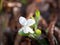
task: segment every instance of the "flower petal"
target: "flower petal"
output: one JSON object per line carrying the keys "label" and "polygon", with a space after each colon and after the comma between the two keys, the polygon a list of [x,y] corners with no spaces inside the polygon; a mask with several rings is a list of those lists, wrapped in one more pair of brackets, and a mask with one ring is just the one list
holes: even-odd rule
{"label": "flower petal", "polygon": [[28,34],[26,34],[23,32],[23,28],[21,28],[18,32],[19,35],[24,36],[28,36]]}
{"label": "flower petal", "polygon": [[29,27],[24,27],[23,32],[26,33],[34,33],[33,29],[32,29]]}
{"label": "flower petal", "polygon": [[20,17],[19,19],[19,23],[24,26],[27,24],[27,20],[23,17]]}
{"label": "flower petal", "polygon": [[30,26],[34,24],[35,22],[35,20],[33,19],[28,19],[27,22],[27,26]]}

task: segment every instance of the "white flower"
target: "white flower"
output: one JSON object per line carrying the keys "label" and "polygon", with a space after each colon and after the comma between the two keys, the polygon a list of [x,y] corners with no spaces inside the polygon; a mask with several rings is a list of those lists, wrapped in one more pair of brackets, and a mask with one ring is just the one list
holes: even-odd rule
{"label": "white flower", "polygon": [[30,26],[34,24],[35,22],[35,20],[33,19],[29,19],[27,20],[26,18],[22,17],[19,18],[19,23],[23,26],[18,32],[24,31],[22,32],[27,33],[34,33],[33,29],[28,26]]}

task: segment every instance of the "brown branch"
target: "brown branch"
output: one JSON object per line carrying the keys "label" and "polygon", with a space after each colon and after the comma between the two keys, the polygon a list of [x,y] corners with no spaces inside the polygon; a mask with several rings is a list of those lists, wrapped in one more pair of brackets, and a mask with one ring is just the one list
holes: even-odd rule
{"label": "brown branch", "polygon": [[60,42],[60,29],[57,27],[55,27],[54,34],[58,42],[59,44]]}
{"label": "brown branch", "polygon": [[26,18],[28,19],[32,16],[33,16],[36,9],[36,5],[35,2],[27,6],[26,13]]}
{"label": "brown branch", "polygon": [[57,18],[55,17],[56,18],[52,18],[52,20],[50,24],[49,23],[48,32],[48,39],[50,43],[50,45],[55,45],[54,38],[53,37],[54,29]]}
{"label": "brown branch", "polygon": [[14,44],[15,45],[19,45],[19,41],[20,42],[22,37],[21,36],[17,34]]}

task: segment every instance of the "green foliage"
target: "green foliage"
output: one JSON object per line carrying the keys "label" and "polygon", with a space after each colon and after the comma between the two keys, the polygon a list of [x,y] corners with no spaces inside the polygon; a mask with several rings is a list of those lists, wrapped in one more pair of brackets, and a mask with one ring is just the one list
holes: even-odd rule
{"label": "green foliage", "polygon": [[38,23],[40,19],[40,12],[41,11],[37,10],[35,12],[35,22],[36,20],[35,26],[35,30],[37,30]]}
{"label": "green foliage", "polygon": [[21,3],[25,5],[27,4],[27,0],[20,0]]}
{"label": "green foliage", "polygon": [[35,18],[37,22],[37,24],[40,18],[40,11],[38,10],[36,10],[35,14]]}
{"label": "green foliage", "polygon": [[35,18],[32,16],[31,18],[35,20],[35,24],[32,26],[35,31],[34,35],[32,36],[36,37],[40,36],[42,32],[41,31],[41,30],[37,28],[39,20],[40,20],[40,12],[41,11],[37,10],[35,12]]}
{"label": "green foliage", "polygon": [[24,36],[28,36],[30,34],[26,34],[22,31],[18,33],[19,35]]}

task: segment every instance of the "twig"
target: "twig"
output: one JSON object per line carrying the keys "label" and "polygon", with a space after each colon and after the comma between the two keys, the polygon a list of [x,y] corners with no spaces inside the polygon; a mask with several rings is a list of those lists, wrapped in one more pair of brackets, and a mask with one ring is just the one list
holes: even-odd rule
{"label": "twig", "polygon": [[50,43],[50,45],[55,45],[54,38],[53,37],[54,29],[57,18],[55,16],[55,19],[54,17],[49,25],[48,30],[48,39]]}

